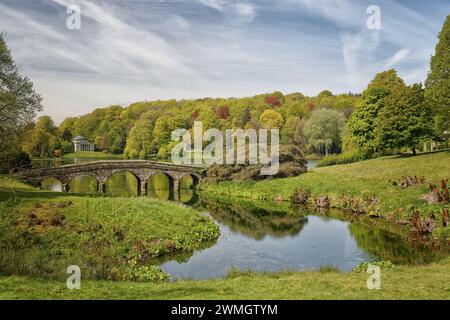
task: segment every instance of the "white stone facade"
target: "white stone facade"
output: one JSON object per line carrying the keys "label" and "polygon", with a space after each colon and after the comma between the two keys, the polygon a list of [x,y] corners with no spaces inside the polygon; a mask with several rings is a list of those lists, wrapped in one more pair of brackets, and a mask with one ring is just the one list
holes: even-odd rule
{"label": "white stone facade", "polygon": [[82,136],[78,136],[73,140],[74,146],[74,150],[75,152],[84,151],[94,151],[95,149],[95,145],[90,143]]}

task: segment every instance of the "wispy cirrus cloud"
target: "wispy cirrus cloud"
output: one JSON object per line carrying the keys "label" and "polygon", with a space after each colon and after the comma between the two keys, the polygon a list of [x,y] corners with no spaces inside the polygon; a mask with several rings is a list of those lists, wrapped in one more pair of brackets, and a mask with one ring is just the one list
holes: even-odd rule
{"label": "wispy cirrus cloud", "polygon": [[408,56],[411,52],[411,50],[407,49],[400,49],[390,58],[388,60],[384,66],[385,69],[389,69],[393,67]]}
{"label": "wispy cirrus cloud", "polygon": [[221,0],[196,0],[200,3],[209,8],[213,9],[222,13],[230,18],[244,23],[248,23],[252,21],[255,17],[257,13],[256,4],[251,1],[247,0],[227,0],[229,1]]}
{"label": "wispy cirrus cloud", "polygon": [[[395,67],[408,83],[423,81],[426,75],[429,57],[433,52],[439,30],[450,5],[447,0],[405,2],[392,0],[335,0],[194,0],[127,0],[78,0],[82,13],[82,30],[71,31],[66,28],[66,7],[73,0],[0,0],[0,30],[7,32],[6,38],[16,60],[20,62],[39,90],[44,96],[45,112],[61,120],[66,116],[86,113],[94,107],[118,103],[125,104],[139,100],[217,96],[242,96],[277,90],[285,92],[300,91],[306,94],[316,94],[325,88],[336,92],[361,91],[378,71]],[[368,30],[366,24],[367,15],[366,10],[369,5],[379,5],[382,13],[382,30]]]}

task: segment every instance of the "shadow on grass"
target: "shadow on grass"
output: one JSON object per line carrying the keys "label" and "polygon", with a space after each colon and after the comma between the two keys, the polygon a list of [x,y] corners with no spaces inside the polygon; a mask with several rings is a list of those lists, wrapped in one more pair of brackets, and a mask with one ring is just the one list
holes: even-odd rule
{"label": "shadow on grass", "polygon": [[[176,298],[185,297],[186,295],[186,291],[189,290],[189,293],[194,295],[199,294],[197,295],[208,294],[217,293],[218,290],[212,288],[208,288],[200,286],[189,286],[188,290],[187,288],[183,286],[180,288],[162,289],[158,289],[158,295],[159,293],[161,299],[172,299]],[[224,292],[229,291],[231,290],[222,288],[220,291]],[[176,282],[173,283],[177,283],[177,280]]]}
{"label": "shadow on grass", "polygon": [[31,191],[28,189],[14,189],[14,191],[2,188],[0,188],[0,201],[5,201],[11,198],[37,199],[52,199],[72,197],[78,197],[82,198],[96,196],[93,194],[86,194],[68,193],[48,191],[35,190]]}
{"label": "shadow on grass", "polygon": [[400,154],[392,156],[391,160],[392,159],[398,159],[405,158],[418,157],[422,156],[435,154],[442,153],[450,153],[450,149],[444,149],[442,150],[426,152],[419,153],[415,155],[411,153]]}

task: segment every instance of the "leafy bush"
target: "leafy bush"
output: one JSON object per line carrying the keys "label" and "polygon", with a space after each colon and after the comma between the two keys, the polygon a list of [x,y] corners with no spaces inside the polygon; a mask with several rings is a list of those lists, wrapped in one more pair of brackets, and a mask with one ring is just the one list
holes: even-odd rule
{"label": "leafy bush", "polygon": [[7,172],[15,172],[19,170],[27,169],[31,168],[31,160],[28,154],[22,151],[16,151],[6,156],[5,161],[1,164],[0,165],[0,171]]}
{"label": "leafy bush", "polygon": [[295,203],[305,204],[308,200],[311,194],[310,191],[302,189],[296,189],[291,196],[291,201]]}
{"label": "leafy bush", "polygon": [[147,282],[159,283],[168,281],[170,278],[170,276],[158,267],[153,265],[149,266],[138,266],[136,260],[131,260],[126,268],[116,268],[114,267],[111,271],[111,279],[115,280],[124,281]]}
{"label": "leafy bush", "polygon": [[433,233],[433,237],[434,236],[439,239],[446,240],[450,240],[450,227],[437,227]]}
{"label": "leafy bush", "polygon": [[350,153],[346,153],[331,155],[327,156],[323,158],[317,163],[317,167],[322,167],[335,165],[342,164],[346,164],[361,161],[366,160],[370,157],[359,152],[353,153],[355,152],[348,152]]}
{"label": "leafy bush", "polygon": [[388,261],[383,261],[367,262],[358,264],[352,271],[355,272],[359,273],[366,272],[368,268],[369,265],[372,265],[377,266],[381,268],[390,269],[394,267],[394,265],[391,261],[387,260]]}
{"label": "leafy bush", "polygon": [[208,181],[213,181],[217,182],[229,180],[234,181],[259,180],[265,179],[282,178],[297,176],[306,172],[306,161],[303,153],[295,144],[290,146],[284,146],[280,147],[279,158],[279,170],[275,175],[267,176],[260,175],[261,170],[264,166],[260,164],[256,165],[212,165],[207,169],[206,174]]}
{"label": "leafy bush", "polygon": [[233,267],[231,268],[230,268],[225,277],[227,279],[234,279],[242,277],[247,277],[256,276],[258,273],[256,271],[249,269],[243,270],[237,267]]}

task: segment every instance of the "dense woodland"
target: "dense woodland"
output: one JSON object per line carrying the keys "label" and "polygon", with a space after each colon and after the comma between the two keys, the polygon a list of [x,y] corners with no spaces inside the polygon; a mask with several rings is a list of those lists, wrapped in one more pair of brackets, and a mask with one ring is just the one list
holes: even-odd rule
{"label": "dense woodland", "polygon": [[176,143],[171,141],[171,132],[178,128],[191,129],[194,121],[202,121],[204,130],[211,128],[225,129],[232,128],[279,128],[283,146],[296,144],[308,154],[326,155],[329,163],[348,162],[392,152],[427,150],[446,144],[450,127],[450,16],[448,16],[439,37],[435,55],[431,57],[429,74],[424,84],[406,85],[393,69],[378,73],[361,94],[334,94],[326,89],[316,96],[306,96],[301,93],[284,94],[280,92],[267,93],[245,98],[207,98],[192,100],[176,100],[136,102],[126,107],[115,105],[97,109],[83,116],[66,118],[58,127],[48,115],[34,120],[34,114],[42,109],[40,97],[33,90],[31,82],[25,77],[20,76],[20,67],[15,64],[3,38],[0,36],[0,117],[2,140],[1,150],[4,166],[10,165],[25,157],[24,152],[31,157],[57,157],[73,151],[72,139],[80,134],[96,145],[98,151],[114,154],[120,154],[129,159],[142,159],[151,157],[166,158],[170,156],[171,147]]}
{"label": "dense woodland", "polygon": [[[90,113],[77,118],[67,118],[57,128],[49,117],[42,117],[28,127],[29,133],[24,142],[24,149],[33,156],[52,156],[57,149],[62,149],[65,154],[72,151],[72,138],[78,135],[82,135],[95,144],[99,151],[117,154],[123,154],[128,158],[145,158],[153,155],[164,158],[171,154],[171,132],[178,128],[191,129],[194,121],[202,121],[204,130],[211,128],[225,129],[232,128],[280,128],[281,141],[284,145],[291,143],[297,135],[301,135],[306,121],[317,110],[328,110],[324,116],[346,119],[350,116],[353,109],[361,100],[360,95],[344,94],[334,96],[330,91],[324,91],[316,97],[306,97],[300,93],[285,95],[279,92],[263,94],[248,98],[239,98],[217,99],[208,98],[195,100],[138,102],[127,107],[113,106],[97,109]],[[338,129],[330,138],[334,141],[327,149],[340,152],[340,139],[345,121],[341,121],[334,130]],[[318,141],[313,148],[315,152],[321,152],[321,145]]]}

